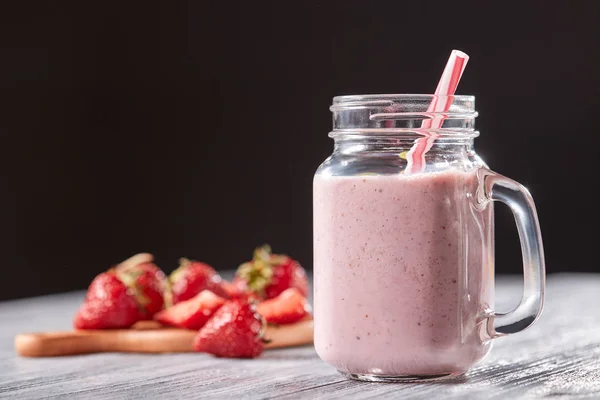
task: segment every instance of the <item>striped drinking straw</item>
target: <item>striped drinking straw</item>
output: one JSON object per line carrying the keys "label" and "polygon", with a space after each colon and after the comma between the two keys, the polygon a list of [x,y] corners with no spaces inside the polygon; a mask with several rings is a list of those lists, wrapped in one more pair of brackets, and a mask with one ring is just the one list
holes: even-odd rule
{"label": "striped drinking straw", "polygon": [[417,139],[410,150],[407,154],[407,167],[404,173],[408,174],[422,172],[425,166],[425,154],[430,150],[438,135],[430,130],[435,130],[441,127],[445,118],[435,114],[448,111],[452,103],[452,97],[455,92],[469,58],[469,56],[463,52],[458,50],[453,50],[449,58],[435,92],[433,99],[428,108],[427,113],[434,113],[433,119],[424,119],[420,128],[428,130],[423,132],[427,136]]}

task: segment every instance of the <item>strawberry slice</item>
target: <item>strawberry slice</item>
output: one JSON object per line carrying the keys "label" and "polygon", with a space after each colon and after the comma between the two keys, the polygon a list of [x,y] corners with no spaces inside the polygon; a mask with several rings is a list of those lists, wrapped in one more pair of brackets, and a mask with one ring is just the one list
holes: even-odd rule
{"label": "strawberry slice", "polygon": [[257,312],[264,317],[268,323],[277,324],[288,324],[296,322],[308,315],[310,311],[310,307],[306,299],[297,288],[288,288],[276,297],[259,303],[257,307]]}
{"label": "strawberry slice", "polygon": [[155,320],[165,325],[194,330],[202,328],[215,312],[224,304],[226,300],[219,296],[208,290],[204,290],[191,299],[177,303],[177,304],[158,313],[154,317]]}
{"label": "strawberry slice", "polygon": [[230,282],[224,279],[223,278],[221,285],[224,290],[231,299],[242,297],[246,292],[246,288],[240,285],[236,282]]}
{"label": "strawberry slice", "polygon": [[259,356],[264,350],[264,341],[262,337],[264,333],[264,323],[253,304],[242,298],[228,301],[220,308],[198,333],[194,341],[194,347],[196,351],[212,354],[218,357],[245,358],[253,358]]}

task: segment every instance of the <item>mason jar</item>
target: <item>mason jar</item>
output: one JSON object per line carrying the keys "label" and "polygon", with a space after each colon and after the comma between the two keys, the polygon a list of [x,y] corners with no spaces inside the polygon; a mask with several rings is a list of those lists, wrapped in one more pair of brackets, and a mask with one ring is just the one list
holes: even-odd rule
{"label": "mason jar", "polygon": [[[323,360],[351,378],[372,381],[411,381],[450,377],[463,374],[489,352],[492,339],[522,330],[531,325],[541,313],[545,283],[545,270],[541,236],[534,204],[529,192],[520,184],[490,170],[474,149],[476,112],[474,96],[394,95],[356,95],[335,97],[333,101],[333,130],[329,135],[334,141],[333,153],[319,166],[314,178],[314,307],[315,348]],[[494,313],[494,200],[506,203],[513,211],[522,246],[524,266],[524,294],[519,306],[508,314]],[[444,101],[451,105],[447,112],[428,112],[433,101]]]}

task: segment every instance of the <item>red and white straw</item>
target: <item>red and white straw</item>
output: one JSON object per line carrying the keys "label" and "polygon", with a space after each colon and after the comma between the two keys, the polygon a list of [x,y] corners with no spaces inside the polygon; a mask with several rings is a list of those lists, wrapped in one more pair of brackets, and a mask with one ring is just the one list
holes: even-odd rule
{"label": "red and white straw", "polygon": [[448,112],[452,103],[452,98],[448,96],[454,95],[469,58],[467,54],[458,50],[453,50],[449,58],[434,94],[435,95],[427,111],[429,113],[434,113],[434,118],[423,120],[421,128],[429,130],[423,132],[425,137],[417,139],[410,150],[407,154],[407,160],[408,164],[405,173],[409,174],[423,171],[425,164],[425,154],[430,150],[438,135],[434,132],[428,131],[439,129],[442,125],[445,117],[437,115],[437,113]]}

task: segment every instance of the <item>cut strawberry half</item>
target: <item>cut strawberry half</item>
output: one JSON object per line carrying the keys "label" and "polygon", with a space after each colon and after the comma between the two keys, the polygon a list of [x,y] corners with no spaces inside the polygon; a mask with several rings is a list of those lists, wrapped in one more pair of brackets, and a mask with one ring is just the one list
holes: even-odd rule
{"label": "cut strawberry half", "polygon": [[180,302],[171,307],[160,312],[155,315],[154,319],[162,324],[170,326],[194,330],[202,328],[211,317],[226,301],[221,297],[208,290],[204,290],[194,297],[188,300]]}
{"label": "cut strawberry half", "polygon": [[259,303],[257,307],[257,311],[265,319],[267,323],[276,324],[288,324],[296,322],[302,319],[310,313],[310,306],[306,299],[298,289],[294,288],[288,288],[276,297]]}
{"label": "cut strawberry half", "polygon": [[222,288],[223,288],[229,297],[229,298],[233,299],[241,297],[248,293],[247,288],[244,281],[239,280],[235,280],[232,282],[223,279],[221,283]]}

